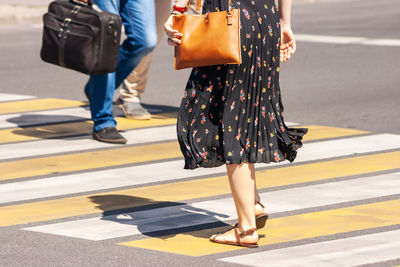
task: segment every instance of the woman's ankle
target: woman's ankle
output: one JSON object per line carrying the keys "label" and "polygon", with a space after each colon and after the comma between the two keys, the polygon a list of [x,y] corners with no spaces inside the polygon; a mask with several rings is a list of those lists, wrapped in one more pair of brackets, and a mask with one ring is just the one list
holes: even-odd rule
{"label": "woman's ankle", "polygon": [[256,228],[242,229],[244,228],[238,228],[237,232],[239,236],[240,240],[240,242],[249,243],[257,242],[259,238],[259,236]]}
{"label": "woman's ankle", "polygon": [[240,232],[244,232],[251,229],[256,229],[256,225],[254,221],[254,226],[253,223],[243,222],[241,223],[243,224],[239,223],[236,226]]}
{"label": "woman's ankle", "polygon": [[264,214],[264,207],[260,202],[256,202],[255,205],[255,215],[258,216]]}

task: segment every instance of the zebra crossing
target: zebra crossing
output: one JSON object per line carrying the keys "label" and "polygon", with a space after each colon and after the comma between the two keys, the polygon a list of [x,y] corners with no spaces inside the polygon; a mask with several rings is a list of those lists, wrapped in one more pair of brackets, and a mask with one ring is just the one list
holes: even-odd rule
{"label": "zebra crossing", "polygon": [[236,216],[224,167],[191,171],[182,169],[183,163],[176,139],[175,114],[170,112],[154,114],[154,120],[140,121],[117,118],[119,128],[130,141],[127,145],[111,145],[92,140],[90,136],[92,125],[86,103],[60,99],[40,99],[30,96],[0,94],[0,230],[11,227],[17,231],[46,234],[58,237],[99,242],[112,242],[118,247],[141,249],[194,257],[212,257],[219,263],[259,266],[354,266],[366,264],[400,264],[400,211],[400,135],[370,132],[319,125],[303,125],[309,129],[309,133],[295,163],[256,164],[257,182],[263,202],[270,215],[266,228],[261,230],[260,247],[254,250],[208,242],[210,234],[227,230],[235,222]]}

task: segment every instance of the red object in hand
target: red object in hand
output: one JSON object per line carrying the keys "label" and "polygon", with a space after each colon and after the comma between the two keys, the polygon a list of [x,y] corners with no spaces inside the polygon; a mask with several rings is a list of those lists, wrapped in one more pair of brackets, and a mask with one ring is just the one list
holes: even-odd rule
{"label": "red object in hand", "polygon": [[177,11],[181,13],[183,13],[187,11],[187,7],[177,7],[175,4],[173,7],[173,10]]}

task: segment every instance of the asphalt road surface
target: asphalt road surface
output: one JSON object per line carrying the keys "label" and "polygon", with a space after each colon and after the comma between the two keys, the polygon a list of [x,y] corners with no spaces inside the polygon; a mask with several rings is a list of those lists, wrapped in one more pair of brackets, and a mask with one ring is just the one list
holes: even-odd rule
{"label": "asphalt road surface", "polygon": [[398,211],[400,195],[400,65],[400,4],[398,0],[371,1],[365,0],[328,1],[295,4],[293,12],[293,28],[298,37],[298,49],[292,61],[281,66],[281,84],[286,121],[309,126],[310,133],[296,163],[291,165],[258,166],[258,184],[270,216],[260,249],[248,250],[226,246],[210,245],[206,238],[211,233],[222,230],[216,227],[235,222],[235,213],[222,169],[205,169],[192,172],[183,171],[181,158],[175,142],[174,116],[190,71],[174,71],[172,67],[173,51],[162,41],[156,51],[146,92],[142,102],[156,114],[152,120],[145,122],[125,120],[119,116],[119,127],[129,139],[128,146],[113,146],[91,141],[88,109],[79,102],[85,100],[82,89],[87,79],[85,75],[55,67],[40,61],[41,25],[0,25],[0,266],[230,266],[234,265],[269,266],[350,266],[363,265],[390,266],[399,265],[400,217]]}
{"label": "asphalt road surface", "polygon": [[[400,78],[399,73],[400,51],[398,46],[345,45],[328,43],[312,43],[298,41],[298,50],[292,61],[282,66],[281,77],[282,90],[287,120],[293,120],[303,123],[314,123],[382,132],[400,133],[400,111],[398,107]],[[84,75],[48,65],[40,61],[39,54],[41,38],[41,28],[27,26],[7,27],[0,28],[1,44],[0,57],[1,92],[28,94],[41,97],[58,97],[68,99],[84,99],[82,89],[87,79]],[[293,26],[295,33],[320,35],[400,39],[400,3],[396,0],[374,1],[350,1],[324,1],[320,3],[296,5],[293,11]],[[189,74],[188,70],[174,71],[172,67],[173,52],[163,41],[157,49],[147,90],[143,97],[143,103],[178,107]]]}

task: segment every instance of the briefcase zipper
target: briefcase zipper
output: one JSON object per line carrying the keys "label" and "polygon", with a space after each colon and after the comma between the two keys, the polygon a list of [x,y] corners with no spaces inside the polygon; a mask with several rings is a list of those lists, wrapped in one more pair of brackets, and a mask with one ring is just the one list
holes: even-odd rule
{"label": "briefcase zipper", "polygon": [[[72,32],[69,30],[65,31],[69,34],[82,37],[89,38],[90,38],[90,36],[81,34],[73,31]],[[44,26],[48,28],[49,28],[55,31],[59,31],[61,29],[58,29],[55,27],[50,26],[46,25]]]}
{"label": "briefcase zipper", "polygon": [[[96,32],[93,26],[89,24],[82,22],[77,21],[75,20],[71,20],[70,22],[71,24],[75,24],[87,27],[94,33]],[[61,23],[63,23],[65,19],[58,16],[52,13],[48,13],[45,15],[48,15],[55,18],[55,19]]]}

